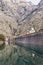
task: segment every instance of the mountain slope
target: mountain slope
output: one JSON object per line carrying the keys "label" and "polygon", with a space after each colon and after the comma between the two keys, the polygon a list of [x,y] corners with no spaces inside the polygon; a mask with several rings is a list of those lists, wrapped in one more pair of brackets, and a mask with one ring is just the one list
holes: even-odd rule
{"label": "mountain slope", "polygon": [[[21,17],[21,15],[20,16],[18,11],[20,10],[20,13],[22,8],[22,15],[24,16],[24,11],[23,11],[26,5],[27,8],[28,4],[29,4],[29,6],[32,6],[32,5],[30,5],[30,4],[25,2],[24,3],[20,3],[20,2],[18,3],[13,2],[13,0],[0,0],[0,27],[2,28],[0,29],[0,35],[2,33],[6,35],[7,34],[8,35],[12,34],[14,32],[14,29],[18,29],[18,22],[17,22],[17,19],[21,19],[19,17]],[[3,22],[3,25],[2,22]],[[11,6],[11,5],[13,5]],[[5,27],[3,28],[3,27]],[[5,33],[7,33],[5,34]],[[23,5],[22,4],[23,4]],[[19,8],[20,7],[20,8]],[[23,7],[24,7],[24,8]],[[10,31],[9,31],[10,30]]]}
{"label": "mountain slope", "polygon": [[[35,29],[35,31],[38,31],[38,30],[43,29],[43,0],[40,1],[40,3],[38,5],[34,5],[29,8],[29,7],[26,9],[26,7],[24,9],[26,10],[22,16],[22,13],[19,12],[19,16],[21,17],[17,21],[19,25],[21,32],[23,31],[23,33],[25,33],[25,31],[28,31],[29,32],[29,30],[31,30],[31,28],[34,28]],[[21,8],[21,11],[22,11],[22,8]],[[28,27],[26,28],[26,26]],[[21,27],[23,27],[21,28]],[[27,10],[28,10],[28,11]],[[21,15],[20,15],[21,14]],[[22,29],[22,30],[21,29]],[[24,30],[23,29],[24,29]]]}
{"label": "mountain slope", "polygon": [[[20,33],[21,34],[22,33],[23,35],[24,32],[28,33],[26,32],[30,32],[29,31],[32,27],[37,31],[42,28],[43,28],[43,23],[42,25],[43,21],[42,22],[43,18],[43,0],[41,0],[39,4],[38,5],[34,5],[30,2],[18,2],[18,3],[12,0],[0,0],[0,19],[1,17],[0,21],[1,25],[3,21],[4,25],[5,23],[8,29],[6,30],[5,28],[5,33],[6,31],[10,34],[8,35],[13,34],[14,30],[16,29],[17,34]],[[0,25],[0,28],[1,26],[3,31],[3,27],[6,28],[5,25],[3,26]],[[7,21],[7,25],[6,23]],[[1,28],[0,30],[1,32]],[[12,34],[11,32],[12,30]],[[30,5],[30,3],[31,3],[31,4]],[[11,5],[12,5],[12,6],[11,7]],[[2,15],[3,15],[3,16],[2,17]],[[2,21],[2,22],[1,23],[1,21]],[[9,30],[11,31],[8,31]]]}

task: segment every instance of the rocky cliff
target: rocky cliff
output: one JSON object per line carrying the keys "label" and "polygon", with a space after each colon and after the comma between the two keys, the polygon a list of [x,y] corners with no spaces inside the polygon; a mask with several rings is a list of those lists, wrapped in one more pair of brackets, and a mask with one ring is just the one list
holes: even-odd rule
{"label": "rocky cliff", "polygon": [[[20,12],[22,12],[22,13],[21,16],[23,14],[24,16],[24,11],[23,11],[26,5],[27,7],[29,5],[30,7],[30,4],[25,2],[21,3],[22,2],[17,3],[19,2],[15,2],[15,0],[14,1],[12,0],[0,0],[0,34],[2,34],[2,32],[5,36],[8,35],[9,36],[15,33],[15,29],[17,32],[18,27],[18,23],[17,20],[18,20],[20,16],[18,11],[20,10]],[[19,9],[19,7],[20,7],[20,8]],[[22,9],[22,11],[21,10]]]}
{"label": "rocky cliff", "polygon": [[[10,0],[8,1],[7,0],[0,0],[0,34],[2,34],[3,33],[6,36],[6,35],[11,35],[13,31],[13,29],[17,29],[17,23],[16,23],[16,20],[15,20],[14,13],[15,13],[15,10],[14,9],[15,8],[14,6],[16,5],[13,5],[13,3]],[[11,6],[12,5],[12,6]],[[14,7],[14,8],[13,8]],[[14,11],[13,10],[14,10]]]}
{"label": "rocky cliff", "polygon": [[[18,16],[19,14],[20,18],[18,18],[17,23],[18,21],[19,27],[22,33],[23,33],[27,32],[25,33],[30,32],[28,31],[32,29],[30,28],[34,28],[35,31],[37,31],[41,29],[43,29],[43,0],[41,0],[39,4],[37,5],[25,6],[26,7],[20,6],[19,6],[17,10],[18,12]],[[22,28],[21,29],[21,27],[22,27]]]}
{"label": "rocky cliff", "polygon": [[16,35],[19,34],[23,34],[28,33],[31,29],[32,28],[36,29],[34,30],[37,31],[42,28],[43,28],[43,0],[41,0],[41,1],[38,5],[34,5],[30,2],[25,2],[27,1],[23,2],[25,1],[16,2],[15,0],[0,0],[0,35],[2,33],[9,36],[13,34],[15,34],[16,31]]}

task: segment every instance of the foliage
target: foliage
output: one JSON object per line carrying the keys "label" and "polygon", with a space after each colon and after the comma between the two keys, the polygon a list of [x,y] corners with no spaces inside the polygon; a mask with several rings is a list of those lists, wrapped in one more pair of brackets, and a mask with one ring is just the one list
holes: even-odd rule
{"label": "foliage", "polygon": [[0,40],[4,40],[3,41],[5,40],[5,36],[2,34],[0,34]]}
{"label": "foliage", "polygon": [[0,50],[4,49],[5,45],[4,40],[5,40],[5,38],[3,34],[0,34],[0,39],[1,41],[2,39],[3,43],[4,44],[0,43]]}

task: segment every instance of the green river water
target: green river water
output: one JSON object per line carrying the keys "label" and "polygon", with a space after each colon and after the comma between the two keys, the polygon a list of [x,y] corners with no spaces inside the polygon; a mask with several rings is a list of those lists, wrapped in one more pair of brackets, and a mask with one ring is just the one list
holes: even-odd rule
{"label": "green river water", "polygon": [[[6,46],[3,50],[0,50],[0,65],[43,65],[43,58],[39,56],[36,54],[35,54],[36,53],[31,50],[26,50],[25,48],[17,46],[13,46],[11,45],[9,46],[10,45]],[[33,57],[32,54],[34,54],[34,55]]]}

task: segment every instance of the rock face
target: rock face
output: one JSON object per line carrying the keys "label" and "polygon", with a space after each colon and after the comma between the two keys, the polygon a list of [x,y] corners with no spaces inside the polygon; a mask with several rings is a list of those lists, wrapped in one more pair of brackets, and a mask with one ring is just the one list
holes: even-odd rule
{"label": "rock face", "polygon": [[[31,27],[33,27],[35,29],[35,31],[41,30],[40,29],[43,29],[43,0],[40,1],[40,3],[38,5],[25,6],[25,7],[21,6],[18,7],[17,11],[19,16],[20,16],[17,21],[20,27],[22,26],[22,31],[25,28],[25,30],[23,31],[23,34],[26,31],[32,28]],[[27,26],[28,28],[25,27]],[[21,28],[20,29],[21,30]],[[29,27],[28,26],[29,26]],[[29,31],[28,31],[29,32]]]}
{"label": "rock face", "polygon": [[42,8],[43,5],[43,0],[41,0],[39,4]]}
{"label": "rock face", "polygon": [[[6,37],[6,33],[8,35],[12,34],[13,28],[16,29],[17,29],[17,24],[12,18],[7,16],[2,12],[0,12],[0,34],[4,34]],[[14,26],[15,26],[15,27],[14,28]]]}
{"label": "rock face", "polygon": [[[41,28],[43,28],[43,23],[42,25],[43,21],[43,1],[41,0],[41,1],[38,5],[34,5],[30,2],[25,2],[27,1],[23,2],[25,1],[20,1],[18,2],[14,0],[0,0],[0,35],[2,32],[5,36],[8,35],[9,36],[15,33],[15,29],[18,35],[18,33],[22,34],[21,33],[23,34],[25,31],[26,33],[29,32],[30,29],[33,28],[37,31]],[[11,5],[12,5],[12,6],[11,7]]]}
{"label": "rock face", "polygon": [[[28,6],[28,3],[24,2],[25,3],[22,3],[18,2],[20,3],[13,1],[15,0],[0,0],[0,34],[4,34],[6,37],[6,35],[10,36],[12,34],[14,34],[12,33],[16,30],[14,29],[18,29],[17,26],[18,28],[18,24],[17,20],[21,18],[18,17],[22,17],[20,16],[25,14],[24,13],[24,9],[26,5],[27,4]],[[19,15],[19,11],[18,13],[19,10],[21,14],[21,15]],[[22,12],[21,10],[22,8]],[[12,5],[12,6],[11,7],[11,5]],[[20,7],[20,8],[19,9],[19,7]]]}
{"label": "rock face", "polygon": [[4,34],[6,37],[6,35],[10,36],[12,34],[13,30],[13,29],[17,29],[17,24],[15,19],[13,13],[12,9],[15,9],[9,6],[13,3],[10,4],[10,0],[9,1],[8,3],[7,0],[0,0],[0,34]]}

